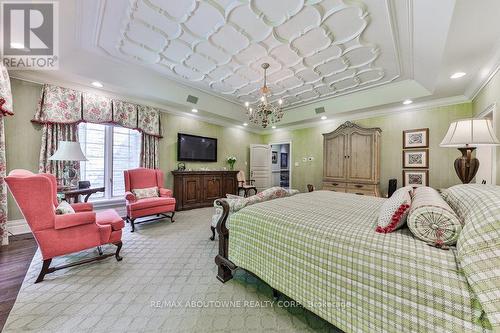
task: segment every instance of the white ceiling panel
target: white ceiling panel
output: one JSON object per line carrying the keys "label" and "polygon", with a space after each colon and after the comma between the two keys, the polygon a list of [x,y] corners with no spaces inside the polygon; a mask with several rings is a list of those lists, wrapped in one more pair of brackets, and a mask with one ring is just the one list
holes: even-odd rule
{"label": "white ceiling panel", "polygon": [[[106,40],[98,41],[108,53],[124,59],[130,58],[154,69],[158,66],[170,68],[171,72],[162,68],[161,73],[181,82],[202,89],[210,88],[211,92],[238,103],[258,99],[256,88],[262,80],[263,72],[260,65],[265,62],[271,65],[268,71],[268,81],[272,93],[283,98],[287,107],[294,106],[310,101],[312,97],[324,98],[391,81],[400,76],[399,62],[395,61],[397,48],[392,37],[394,32],[387,22],[391,20],[389,8],[377,8],[373,13],[369,11],[376,0],[354,1],[255,0],[247,3],[238,1],[179,1],[137,0],[135,6],[126,7],[127,15],[122,25],[126,28],[102,34]],[[367,30],[372,30],[371,35],[389,37],[389,41],[379,44],[377,39],[368,40],[362,38]],[[324,88],[313,89],[314,84]]]}

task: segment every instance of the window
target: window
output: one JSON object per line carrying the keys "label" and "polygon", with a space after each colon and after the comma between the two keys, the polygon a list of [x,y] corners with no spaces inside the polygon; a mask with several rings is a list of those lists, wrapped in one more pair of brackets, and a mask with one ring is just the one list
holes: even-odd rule
{"label": "window", "polygon": [[140,156],[141,136],[138,131],[120,127],[105,125],[86,123],[79,124],[79,139],[83,152],[89,161],[81,162],[81,179],[90,181],[93,187],[103,186],[106,188],[105,193],[97,193],[91,196],[91,199],[109,199],[123,197],[125,190],[123,172],[125,170],[138,167],[140,162]]}

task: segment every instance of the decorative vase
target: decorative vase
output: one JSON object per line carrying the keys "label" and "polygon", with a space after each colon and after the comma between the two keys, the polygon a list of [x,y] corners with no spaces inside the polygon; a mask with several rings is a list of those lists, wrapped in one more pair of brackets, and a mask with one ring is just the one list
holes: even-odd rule
{"label": "decorative vase", "polygon": [[233,171],[234,169],[234,161],[233,163],[229,163],[230,170]]}

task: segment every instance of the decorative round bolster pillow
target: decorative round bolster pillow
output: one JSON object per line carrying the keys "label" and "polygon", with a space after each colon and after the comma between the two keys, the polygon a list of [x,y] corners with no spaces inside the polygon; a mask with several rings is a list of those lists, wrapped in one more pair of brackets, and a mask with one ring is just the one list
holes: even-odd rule
{"label": "decorative round bolster pillow", "polygon": [[435,189],[428,187],[419,187],[415,189],[409,214],[407,221],[408,226],[413,235],[419,239],[437,247],[441,247],[455,244],[462,229],[462,224],[456,214]]}

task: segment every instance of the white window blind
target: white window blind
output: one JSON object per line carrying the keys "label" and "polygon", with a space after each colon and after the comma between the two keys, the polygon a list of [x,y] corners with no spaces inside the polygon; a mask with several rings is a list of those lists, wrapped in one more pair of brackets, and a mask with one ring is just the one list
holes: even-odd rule
{"label": "white window blind", "polygon": [[115,126],[86,123],[79,124],[79,139],[83,152],[89,161],[81,162],[81,180],[86,180],[90,181],[92,187],[104,186],[106,188],[105,193],[99,193],[93,194],[90,198],[91,200],[100,199],[109,199],[123,197],[125,193],[123,171],[128,169],[137,168],[140,162],[141,134],[137,131]]}
{"label": "white window blind", "polygon": [[124,196],[125,190],[123,171],[139,167],[140,161],[141,137],[137,131],[119,127],[113,127],[113,179],[112,196]]}

